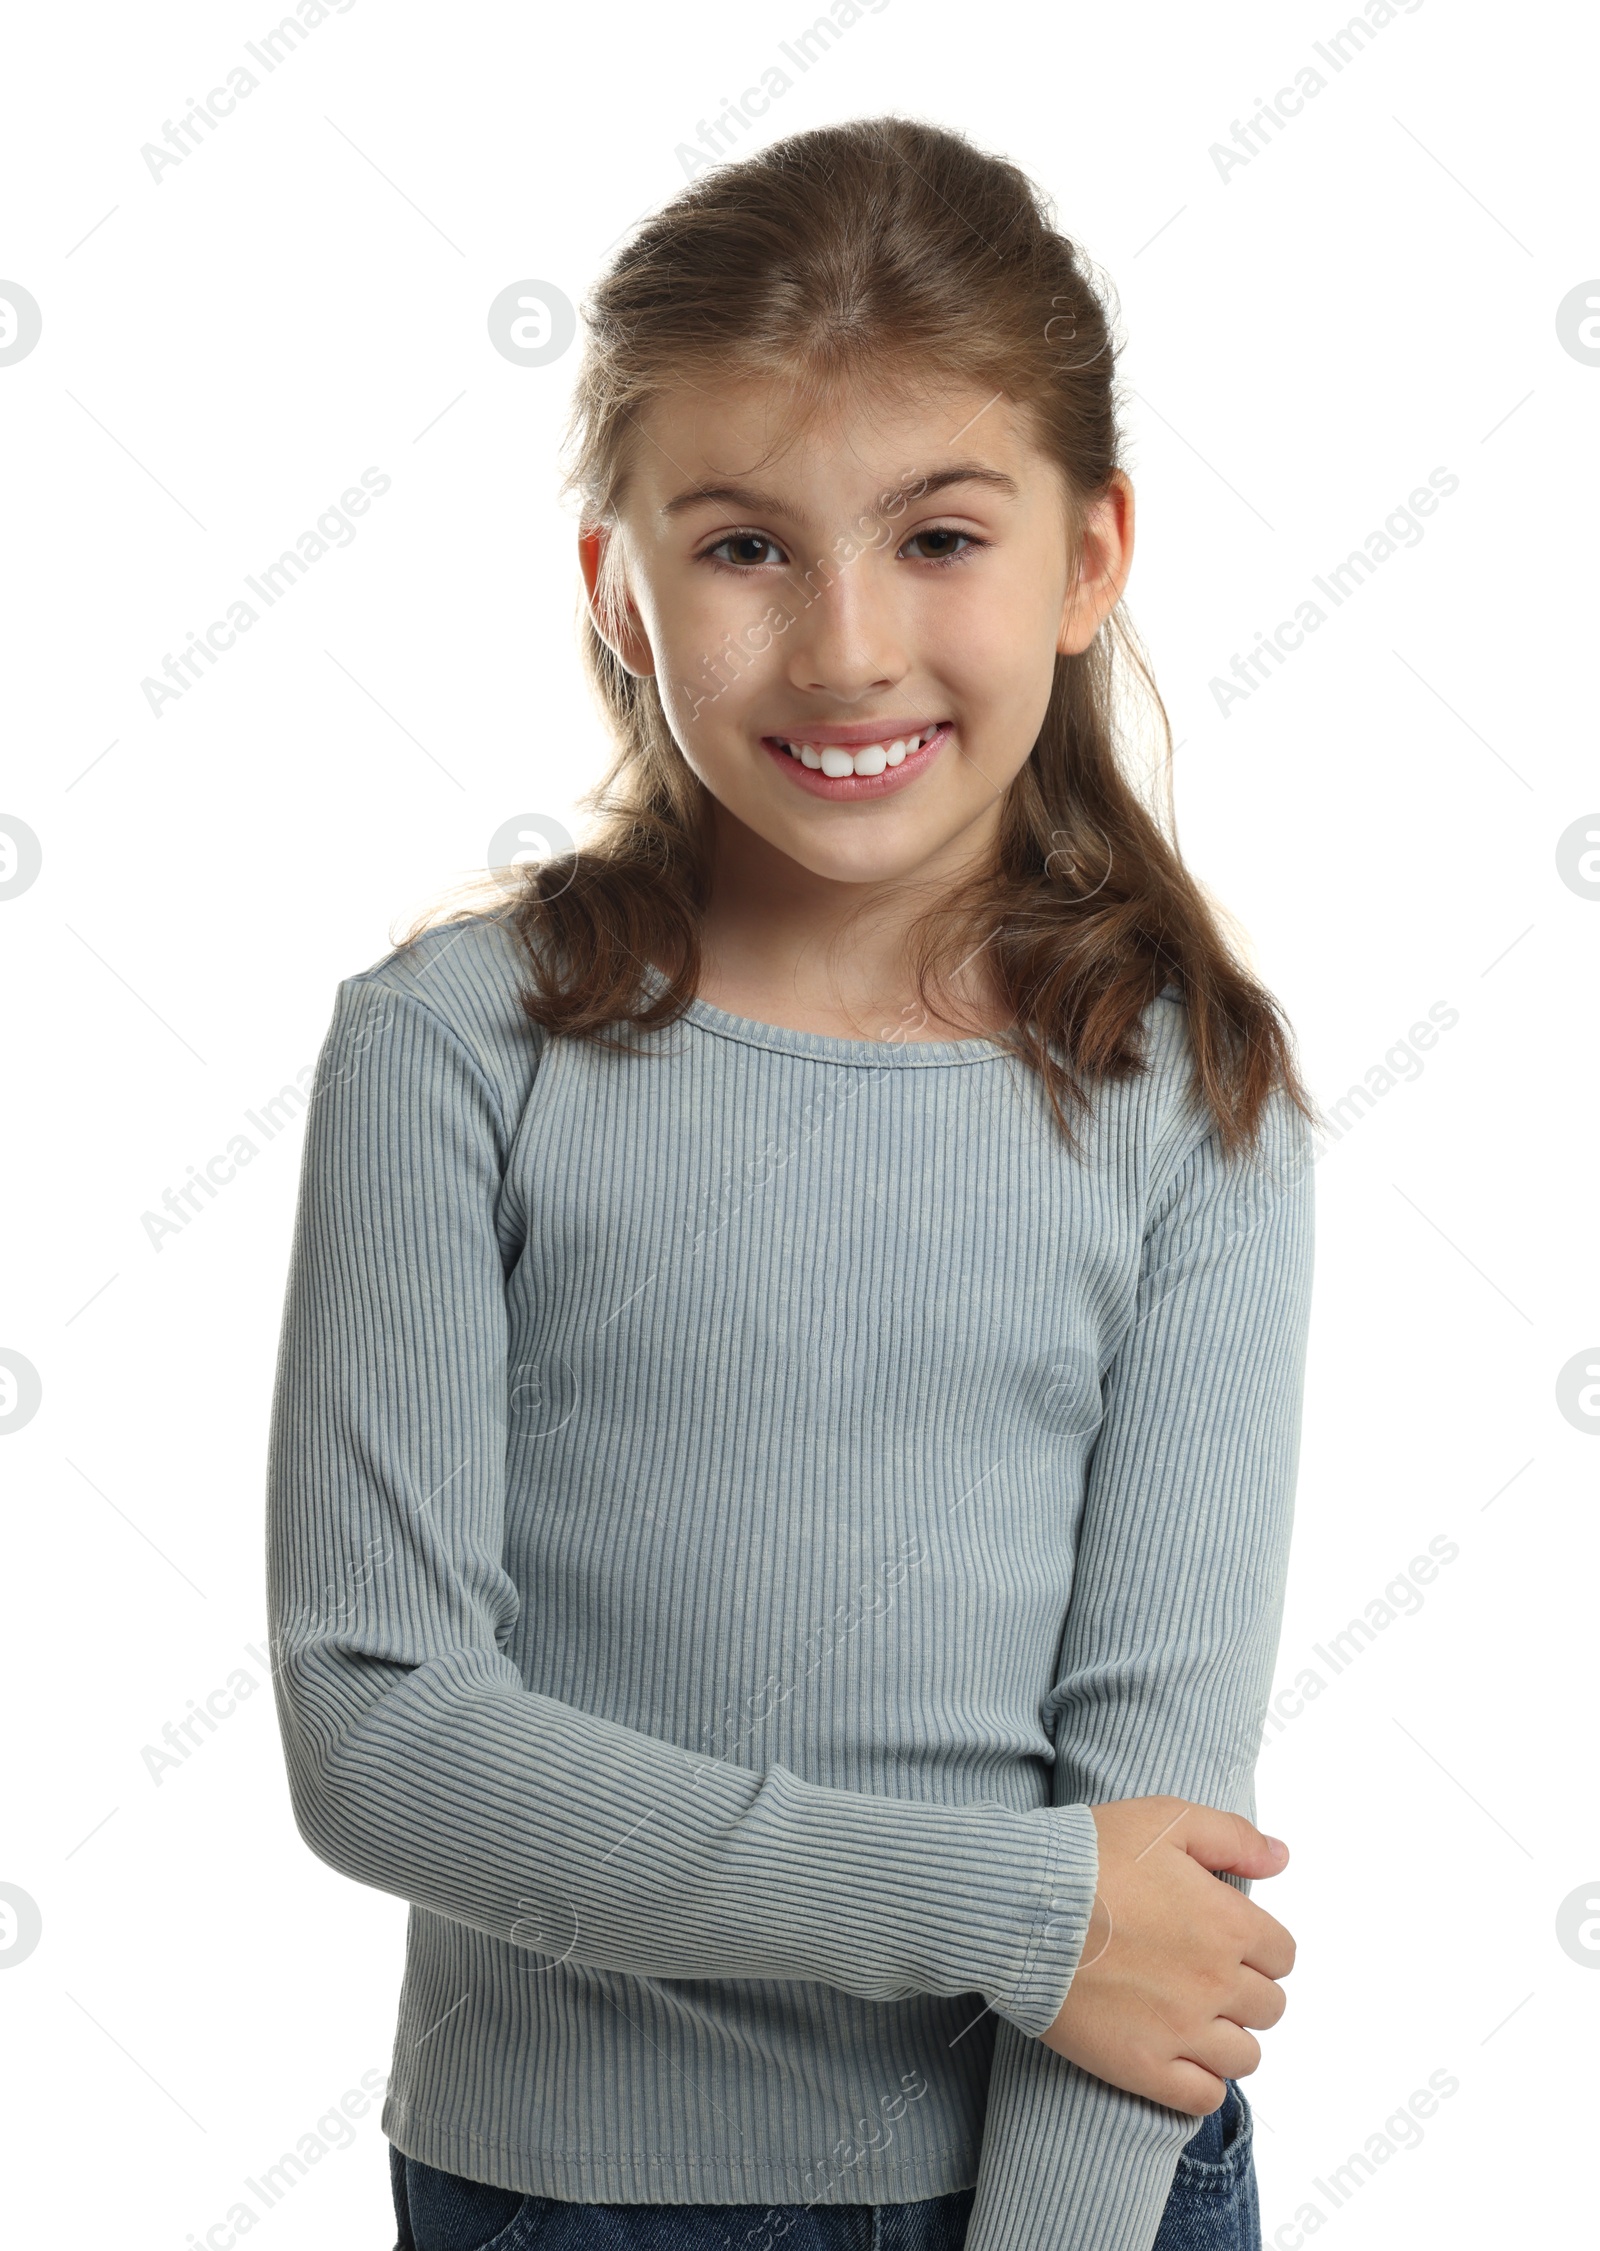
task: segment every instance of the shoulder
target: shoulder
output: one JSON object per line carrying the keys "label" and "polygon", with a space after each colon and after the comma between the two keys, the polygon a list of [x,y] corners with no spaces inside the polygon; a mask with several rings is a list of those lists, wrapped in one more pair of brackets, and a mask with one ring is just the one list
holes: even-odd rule
{"label": "shoulder", "polygon": [[1228,1170],[1238,1165],[1282,1179],[1306,1176],[1315,1160],[1314,1139],[1308,1120],[1281,1084],[1266,1099],[1253,1146],[1224,1161],[1216,1118],[1200,1092],[1188,1006],[1178,985],[1169,982],[1146,1008],[1143,1018],[1146,1071],[1140,1087],[1149,1183],[1154,1190],[1198,1163]]}
{"label": "shoulder", "polygon": [[1142,1131],[1148,1185],[1166,1180],[1208,1130],[1210,1115],[1200,1102],[1195,1089],[1194,1051],[1187,1006],[1180,988],[1171,981],[1146,1005],[1141,1018],[1143,1073],[1130,1086]]}
{"label": "shoulder", "polygon": [[410,1013],[419,1012],[469,1054],[488,1083],[505,1120],[513,1121],[526,1100],[541,1057],[545,1035],[526,1016],[519,998],[532,970],[522,942],[504,911],[475,914],[433,927],[340,983],[341,1003],[399,1000]]}

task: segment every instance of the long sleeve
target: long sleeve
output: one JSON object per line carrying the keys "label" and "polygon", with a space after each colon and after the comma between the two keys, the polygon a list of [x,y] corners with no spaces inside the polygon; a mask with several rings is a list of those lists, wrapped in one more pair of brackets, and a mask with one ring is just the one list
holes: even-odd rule
{"label": "long sleeve", "polygon": [[[1072,1595],[1055,1691],[1053,1802],[1092,1804],[1167,1793],[1254,1817],[1254,1776],[1281,1625],[1298,1455],[1313,1259],[1312,1155],[1304,1118],[1277,1093],[1252,1156],[1225,1167],[1214,1132],[1195,1129],[1148,1216],[1134,1315],[1102,1384],[1103,1418],[1089,1467]],[[1150,2251],[1194,2118],[1110,2086],[1005,2022],[998,2025],[979,2180],[966,2251]]]}
{"label": "long sleeve", "polygon": [[306,1844],[334,1869],[480,1933],[562,1961],[646,1978],[815,1980],[869,2000],[976,1993],[1022,2034],[1047,2028],[1071,1979],[1092,1903],[1098,1851],[1088,1809],[896,1800],[811,1784],[779,1763],[749,1768],[646,1735],[530,1689],[504,1647],[519,1617],[519,1588],[506,1568],[508,1405],[506,1282],[523,1250],[505,1168],[521,1122],[471,1043],[414,993],[368,975],[342,984],[311,1098],[271,1420],[267,1566],[276,1699],[294,1815]]}

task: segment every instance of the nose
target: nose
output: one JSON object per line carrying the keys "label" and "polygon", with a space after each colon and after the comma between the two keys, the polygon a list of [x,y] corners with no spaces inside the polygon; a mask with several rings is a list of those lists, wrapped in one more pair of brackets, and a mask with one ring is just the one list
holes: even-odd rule
{"label": "nose", "polygon": [[790,685],[849,704],[898,685],[910,667],[896,602],[885,578],[885,559],[869,548],[847,564],[823,557],[805,576],[799,587],[801,607],[789,634],[786,658]]}

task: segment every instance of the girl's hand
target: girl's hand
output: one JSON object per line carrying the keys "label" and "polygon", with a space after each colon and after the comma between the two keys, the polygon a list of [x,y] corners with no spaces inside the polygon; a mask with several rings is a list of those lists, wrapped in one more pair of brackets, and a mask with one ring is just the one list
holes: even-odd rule
{"label": "girl's hand", "polygon": [[1216,2110],[1226,2098],[1225,2079],[1247,2076],[1259,2067],[1261,2046],[1246,2028],[1276,2025],[1288,2004],[1279,1983],[1295,1964],[1294,1938],[1268,1912],[1208,1871],[1228,1870],[1253,1880],[1279,1873],[1288,1851],[1241,1816],[1167,1795],[1092,1806],[1101,1854],[1099,1885],[1084,1950],[1065,2003],[1043,2042],[1103,2081],[1198,2117]]}

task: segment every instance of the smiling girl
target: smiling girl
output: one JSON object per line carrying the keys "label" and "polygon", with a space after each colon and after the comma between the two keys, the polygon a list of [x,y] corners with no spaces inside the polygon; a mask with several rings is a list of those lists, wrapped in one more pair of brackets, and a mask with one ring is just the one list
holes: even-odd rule
{"label": "smiling girl", "polygon": [[1135,540],[1104,306],[1026,178],[947,131],[889,118],[805,133],[698,181],[630,239],[593,294],[574,425],[587,654],[614,745],[590,837],[341,983],[311,1107],[273,1412],[268,1571],[279,1713],[300,1833],[334,1869],[411,1902],[405,1981],[385,2113],[401,2251],[891,2251],[1163,2251],[1260,2243],[1245,2078],[1284,2007],[1294,1942],[1247,1890],[1286,1859],[1251,1816],[1288,1556],[1313,1258],[1309,1111],[1279,1007],[1243,966],[1130,771],[1121,681],[1150,686],[1120,604]]}

